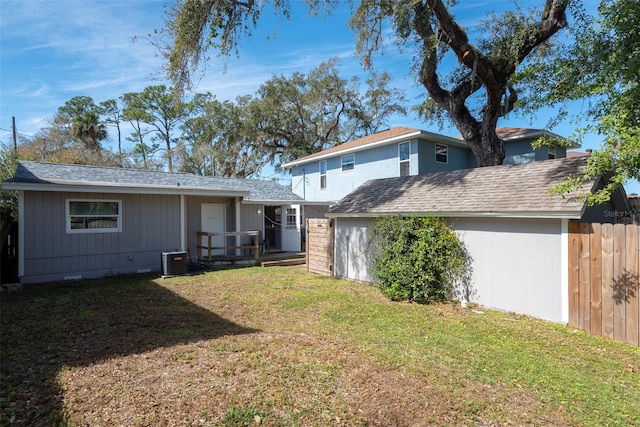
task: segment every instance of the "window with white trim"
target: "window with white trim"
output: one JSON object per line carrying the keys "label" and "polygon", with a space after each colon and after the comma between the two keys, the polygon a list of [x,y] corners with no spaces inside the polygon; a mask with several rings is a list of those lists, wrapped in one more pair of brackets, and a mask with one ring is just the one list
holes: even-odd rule
{"label": "window with white trim", "polygon": [[557,152],[556,151],[556,146],[549,146],[548,149],[548,159],[556,159]]}
{"label": "window with white trim", "polygon": [[447,145],[439,144],[435,144],[435,161],[438,163],[448,163],[448,147]]}
{"label": "window with white trim", "polygon": [[286,227],[289,228],[296,228],[297,224],[297,209],[295,208],[287,208],[286,211]]}
{"label": "window with white trim", "polygon": [[353,170],[355,166],[355,158],[354,154],[349,154],[351,155],[342,156],[341,161],[341,163],[342,171],[346,171]]}
{"label": "window with white trim", "polygon": [[122,228],[122,204],[121,200],[98,200],[66,199],[66,232],[71,234],[76,233],[90,233],[121,232]]}
{"label": "window with white trim", "polygon": [[326,177],[327,171],[327,162],[325,161],[320,161],[319,164],[320,184],[320,189],[326,189],[327,187],[327,175]]}
{"label": "window with white trim", "polygon": [[398,144],[399,171],[399,176],[410,176],[410,143],[408,142]]}

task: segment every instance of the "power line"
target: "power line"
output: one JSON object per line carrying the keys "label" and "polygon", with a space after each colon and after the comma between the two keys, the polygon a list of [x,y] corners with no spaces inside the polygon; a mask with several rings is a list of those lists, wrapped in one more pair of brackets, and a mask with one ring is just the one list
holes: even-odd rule
{"label": "power line", "polygon": [[[32,137],[35,135],[22,132],[17,132],[17,134],[26,137]],[[5,129],[0,127],[0,131],[7,132],[5,133],[13,134],[13,131],[11,130]]]}

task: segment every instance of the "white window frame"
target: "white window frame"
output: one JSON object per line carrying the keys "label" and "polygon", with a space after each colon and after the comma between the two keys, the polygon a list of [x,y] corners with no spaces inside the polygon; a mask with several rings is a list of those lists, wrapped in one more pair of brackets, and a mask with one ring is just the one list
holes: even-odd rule
{"label": "white window frame", "polygon": [[[351,171],[355,169],[355,154],[350,154],[341,157],[341,168],[342,172],[347,172]],[[345,163],[345,159],[350,157],[353,159],[352,160]],[[345,165],[352,165],[346,169],[345,170]]]}
{"label": "white window frame", "polygon": [[[325,160],[319,162],[320,187],[321,190],[325,190],[327,187],[327,161]],[[324,166],[324,173],[323,170],[323,164]]]}
{"label": "white window frame", "polygon": [[285,225],[287,229],[297,228],[297,209],[295,208],[286,208],[285,213]]}
{"label": "white window frame", "polygon": [[[65,204],[65,210],[66,234],[83,234],[106,233],[116,233],[122,231],[122,201],[113,199],[66,199]],[[93,203],[97,202],[112,203],[118,203],[118,215],[70,215],[70,204],[73,202],[84,202]],[[77,229],[71,229],[71,220],[72,216],[75,217],[79,216],[86,217],[109,217],[116,218],[117,227],[113,228],[99,228]]]}
{"label": "white window frame", "polygon": [[[434,147],[435,147],[434,152],[434,158],[436,163],[448,164],[448,145],[442,144],[438,144],[436,143]],[[444,153],[445,159],[444,161],[438,160],[438,152],[440,147],[440,149],[444,148]]]}
{"label": "white window frame", "polygon": [[552,146],[548,146],[548,159],[556,159],[557,157],[557,151],[556,146],[550,145]]}
{"label": "white window frame", "polygon": [[[405,162],[408,166],[408,174],[404,176],[410,176],[411,174],[411,143],[409,142],[398,143],[398,158],[399,162],[398,167],[399,176],[403,176],[402,173],[402,166]],[[408,146],[409,150],[408,152],[409,154],[407,158],[403,160],[401,157],[401,153],[402,151],[401,147],[405,145]]]}

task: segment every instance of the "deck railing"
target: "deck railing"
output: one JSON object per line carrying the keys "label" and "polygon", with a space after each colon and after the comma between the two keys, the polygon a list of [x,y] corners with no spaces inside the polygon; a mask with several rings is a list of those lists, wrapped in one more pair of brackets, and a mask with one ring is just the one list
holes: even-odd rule
{"label": "deck railing", "polygon": [[[242,231],[238,232],[197,232],[198,240],[198,257],[210,261],[212,260],[212,251],[221,250],[227,251],[229,249],[253,250],[255,255],[255,259],[259,259],[260,250],[261,246],[259,240],[260,231]],[[235,245],[213,246],[213,237],[223,237],[226,243],[227,237],[240,237],[247,236],[252,237],[252,245]],[[206,250],[206,256],[201,256],[203,250]],[[206,246],[203,242],[203,237],[206,237]]]}

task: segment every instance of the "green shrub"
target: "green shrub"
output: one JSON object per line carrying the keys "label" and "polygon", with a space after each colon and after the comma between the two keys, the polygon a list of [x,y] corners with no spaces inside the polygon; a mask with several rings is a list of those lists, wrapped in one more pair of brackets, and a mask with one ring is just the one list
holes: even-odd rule
{"label": "green shrub", "polygon": [[471,260],[463,243],[458,236],[441,218],[431,217],[412,217],[388,216],[377,219],[373,228],[373,243],[374,251],[373,268],[374,280],[386,296],[395,301],[408,301],[426,303],[449,300],[459,296],[468,296],[471,268]]}

